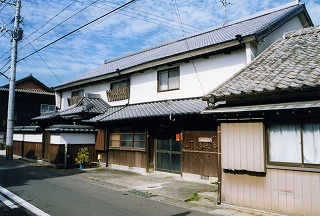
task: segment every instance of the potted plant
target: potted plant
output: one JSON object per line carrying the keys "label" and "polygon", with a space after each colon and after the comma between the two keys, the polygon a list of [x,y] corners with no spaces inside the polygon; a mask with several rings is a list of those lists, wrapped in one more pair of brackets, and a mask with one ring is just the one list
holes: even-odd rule
{"label": "potted plant", "polygon": [[82,170],[89,161],[90,156],[89,151],[87,147],[83,148],[80,148],[80,149],[77,154],[77,158],[76,156],[75,160],[80,166],[80,170],[81,168]]}

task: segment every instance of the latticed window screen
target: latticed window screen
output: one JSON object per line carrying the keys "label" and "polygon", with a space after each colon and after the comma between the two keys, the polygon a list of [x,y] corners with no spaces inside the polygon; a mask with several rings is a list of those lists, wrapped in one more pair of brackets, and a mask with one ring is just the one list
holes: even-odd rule
{"label": "latticed window screen", "polygon": [[130,84],[129,80],[124,80],[122,81],[111,83],[110,90],[108,90],[106,91],[108,100],[110,102],[114,101],[118,101],[122,100],[129,99],[130,91]]}

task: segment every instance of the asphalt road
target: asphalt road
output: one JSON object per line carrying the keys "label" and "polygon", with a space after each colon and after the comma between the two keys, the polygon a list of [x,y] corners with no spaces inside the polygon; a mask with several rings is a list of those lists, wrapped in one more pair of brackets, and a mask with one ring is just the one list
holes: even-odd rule
{"label": "asphalt road", "polygon": [[30,215],[66,215],[71,216],[76,215],[78,216],[83,215],[87,216],[94,215],[119,215],[123,216],[128,215],[132,216],[145,215],[159,216],[168,215],[176,216],[193,215],[207,215],[202,213],[155,201],[123,192],[118,191],[82,180],[80,177],[71,173],[19,160],[7,161],[4,157],[0,155],[0,216],[19,215],[19,216]]}

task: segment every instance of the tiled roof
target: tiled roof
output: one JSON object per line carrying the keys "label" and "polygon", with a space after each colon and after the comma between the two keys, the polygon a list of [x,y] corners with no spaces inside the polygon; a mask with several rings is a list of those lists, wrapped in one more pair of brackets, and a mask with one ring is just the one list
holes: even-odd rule
{"label": "tiled roof", "polygon": [[203,111],[204,114],[208,113],[212,114],[217,113],[229,113],[250,112],[268,111],[273,110],[286,110],[295,109],[293,110],[301,109],[316,108],[320,108],[320,101],[318,100],[316,101],[308,101],[298,102],[278,103],[270,104],[250,105],[245,106],[225,107],[218,107],[214,109],[210,109]]}
{"label": "tiled roof", "polygon": [[103,99],[99,98],[94,98],[82,97],[82,99],[75,105],[69,107],[65,109],[59,111],[59,113],[61,116],[68,115],[72,115],[81,113],[100,114],[106,111],[106,110],[110,105],[106,103]]}
{"label": "tiled roof", "polygon": [[218,100],[223,98],[249,94],[256,94],[266,92],[282,91],[300,89],[320,88],[320,27],[310,27],[286,34],[284,38],[277,41],[246,67],[241,70],[230,79],[208,94],[208,96],[212,95]]}
{"label": "tiled roof", "polygon": [[87,132],[94,132],[96,131],[94,127],[93,126],[81,125],[53,125],[45,129],[46,131],[53,132],[82,132],[80,133]]}
{"label": "tiled roof", "polygon": [[40,126],[15,126],[14,128],[14,132],[35,132],[40,131]]}
{"label": "tiled roof", "polygon": [[146,103],[136,104],[132,104],[125,106],[111,107],[103,114],[86,121],[84,122],[101,122],[119,120],[139,118],[161,116],[177,115],[194,114],[200,114],[207,106],[207,102],[203,101],[202,98],[192,98],[190,99],[186,99],[172,100],[152,102]]}
{"label": "tiled roof", "polygon": [[59,116],[60,116],[64,118],[68,116],[71,117],[76,115],[85,113],[94,114],[99,114],[103,113],[107,110],[110,105],[103,100],[104,99],[98,98],[82,97],[80,101],[78,103],[61,110],[56,111],[52,112],[47,112],[43,113],[39,116],[32,119],[33,120],[40,120],[53,118]]}
{"label": "tiled roof", "polygon": [[[304,4],[291,4],[293,3],[259,13],[243,19],[228,23],[200,33],[187,37],[188,38],[174,41],[154,47],[129,55],[107,62],[103,65],[68,82],[56,88],[69,84],[105,75],[147,63],[152,62],[185,53],[191,51],[199,50],[208,47],[217,45],[229,41],[236,40],[235,35],[241,35],[242,37],[251,36],[255,36],[258,41],[263,38],[275,29],[296,15],[305,10]],[[310,18],[308,21],[312,25]]]}
{"label": "tiled roof", "polygon": [[59,116],[59,112],[57,111],[51,111],[47,112],[44,112],[40,114],[42,115],[32,118],[32,120],[38,120],[51,119]]}
{"label": "tiled roof", "polygon": [[[42,91],[41,90],[31,89],[22,89],[16,88],[15,91],[16,92],[28,93],[33,94],[49,95],[56,95],[52,92]],[[9,91],[9,88],[8,88],[2,87],[4,88],[0,88],[0,91]]]}

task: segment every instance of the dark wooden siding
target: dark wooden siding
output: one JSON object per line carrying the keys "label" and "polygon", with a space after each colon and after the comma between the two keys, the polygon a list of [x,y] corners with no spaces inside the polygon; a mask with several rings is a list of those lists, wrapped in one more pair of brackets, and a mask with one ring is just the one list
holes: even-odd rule
{"label": "dark wooden siding", "polygon": [[97,133],[96,140],[96,147],[95,147],[97,151],[104,151],[106,150],[105,145],[105,133],[103,129],[99,129]]}
{"label": "dark wooden siding", "polygon": [[34,142],[24,142],[23,145],[23,153],[25,158],[28,158],[37,160],[41,160],[42,158],[42,143]]}
{"label": "dark wooden siding", "polygon": [[147,168],[147,153],[145,152],[128,151],[120,150],[114,150],[109,149],[108,156],[108,164],[114,164],[126,166],[133,167]]}
{"label": "dark wooden siding", "polygon": [[13,154],[19,156],[20,156],[31,159],[40,160],[42,159],[42,143],[36,142],[30,142],[18,141],[14,141],[13,146]]}
{"label": "dark wooden siding", "polygon": [[49,145],[49,155],[48,160],[49,162],[54,164],[63,166],[64,164],[64,157],[65,147],[64,145],[50,144]]}
{"label": "dark wooden siding", "polygon": [[22,156],[23,154],[23,141],[13,141],[13,154],[18,156]]}
{"label": "dark wooden siding", "polygon": [[[183,131],[183,135],[182,166],[182,172],[187,173],[197,174],[199,175],[213,177],[217,177],[218,173],[218,153],[217,131]],[[210,139],[210,142],[204,142],[203,139]],[[203,140],[201,142],[199,138]]]}

